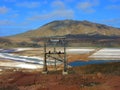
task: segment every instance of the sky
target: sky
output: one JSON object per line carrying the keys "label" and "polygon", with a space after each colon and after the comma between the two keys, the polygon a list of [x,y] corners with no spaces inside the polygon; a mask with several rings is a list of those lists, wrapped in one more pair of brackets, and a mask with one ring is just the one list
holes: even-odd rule
{"label": "sky", "polygon": [[0,36],[8,36],[16,34],[25,32],[27,31],[36,29],[45,24],[55,20],[67,20],[65,19],[72,20],[78,20],[82,21],[85,20],[97,23],[104,24],[114,27],[120,28],[120,0],[0,0]]}

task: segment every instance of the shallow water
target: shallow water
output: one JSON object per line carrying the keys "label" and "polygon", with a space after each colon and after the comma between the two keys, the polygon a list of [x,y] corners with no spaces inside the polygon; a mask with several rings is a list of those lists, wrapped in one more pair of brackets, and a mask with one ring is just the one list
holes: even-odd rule
{"label": "shallow water", "polygon": [[120,62],[120,60],[92,60],[88,61],[77,61],[69,63],[69,65],[74,67],[77,66],[82,66],[94,64],[100,64],[112,62]]}

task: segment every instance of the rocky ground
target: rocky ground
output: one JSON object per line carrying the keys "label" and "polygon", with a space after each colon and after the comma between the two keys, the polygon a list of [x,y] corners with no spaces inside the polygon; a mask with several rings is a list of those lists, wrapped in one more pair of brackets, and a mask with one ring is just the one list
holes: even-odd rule
{"label": "rocky ground", "polygon": [[42,73],[37,71],[27,72],[28,71],[23,72],[22,70],[20,71],[11,71],[3,72],[0,76],[0,90],[120,90],[120,67],[120,63],[108,63],[110,64],[95,65],[91,65],[79,67],[74,67],[69,69],[69,74],[67,75],[62,75],[62,71],[55,71],[57,72],[51,71],[47,74],[42,74]]}

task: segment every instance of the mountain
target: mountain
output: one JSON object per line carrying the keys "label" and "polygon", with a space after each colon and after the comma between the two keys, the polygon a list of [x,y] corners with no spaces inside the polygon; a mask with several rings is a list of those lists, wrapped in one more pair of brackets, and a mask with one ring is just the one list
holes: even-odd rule
{"label": "mountain", "polygon": [[13,36],[16,37],[43,37],[56,36],[71,35],[77,35],[81,34],[88,35],[97,35],[112,36],[120,36],[120,28],[116,28],[101,24],[93,23],[85,20],[85,21],[68,20],[62,20],[60,21],[54,21],[46,24],[39,28],[35,30],[33,30],[20,34]]}
{"label": "mountain", "polygon": [[[83,21],[69,20],[62,20],[60,21],[55,21],[48,23],[37,29],[28,31],[28,32],[23,33],[8,37],[6,38],[10,40],[11,44],[12,43],[11,46],[16,46],[25,47],[29,46],[34,47],[38,47],[38,46],[43,44],[43,38],[47,37],[60,36],[66,36],[66,39],[68,43],[68,46],[101,46],[105,47],[103,46],[109,47],[107,46],[114,47],[120,47],[120,28],[116,28],[109,26],[101,24],[91,22],[87,21]],[[10,44],[6,44],[9,45],[11,45]],[[5,44],[7,43],[6,41]],[[3,45],[4,47],[4,44]]]}

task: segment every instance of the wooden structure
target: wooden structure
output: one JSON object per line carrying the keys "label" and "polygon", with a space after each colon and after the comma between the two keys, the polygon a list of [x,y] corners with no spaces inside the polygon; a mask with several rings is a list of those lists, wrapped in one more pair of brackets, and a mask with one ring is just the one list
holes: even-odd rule
{"label": "wooden structure", "polygon": [[[49,59],[50,58],[52,58],[54,61],[54,67],[56,71],[56,66],[58,61],[62,63],[63,63],[64,67],[63,72],[63,74],[67,74],[67,66],[66,51],[66,41],[65,37],[53,37],[49,38],[46,38],[44,41],[44,62],[43,73],[46,74],[48,73],[48,68],[47,67]],[[49,48],[50,48],[50,50],[46,50]],[[58,49],[59,46],[60,49]],[[57,58],[56,56],[57,54]],[[62,55],[62,59],[61,57]]]}

